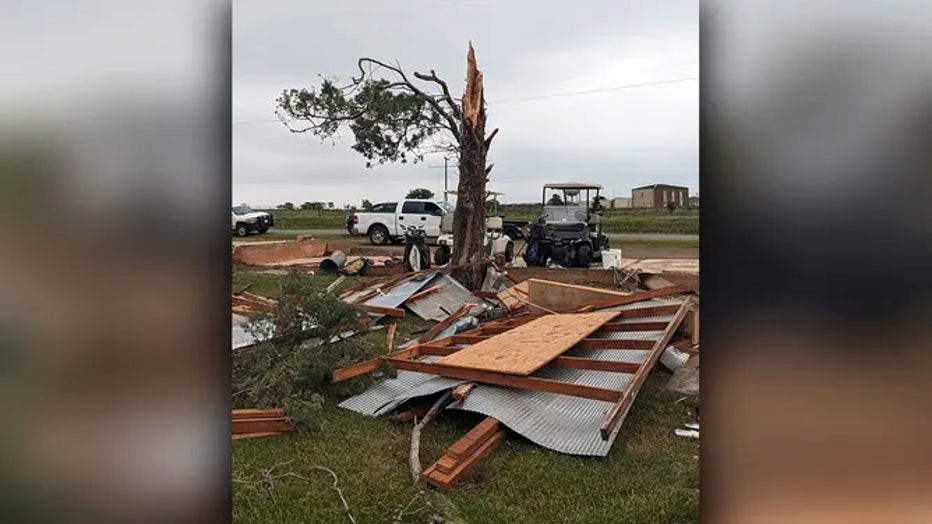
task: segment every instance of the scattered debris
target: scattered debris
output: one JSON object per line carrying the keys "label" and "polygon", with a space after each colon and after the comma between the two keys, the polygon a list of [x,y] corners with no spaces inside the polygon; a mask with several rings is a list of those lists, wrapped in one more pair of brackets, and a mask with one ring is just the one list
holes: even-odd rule
{"label": "scattered debris", "polygon": [[504,431],[497,420],[491,417],[487,417],[463,437],[448,448],[444,455],[424,471],[421,478],[430,484],[442,488],[451,488],[460,480],[467,475],[481,458],[491,453],[504,437]]}
{"label": "scattered debris", "polygon": [[666,389],[690,395],[698,395],[700,390],[699,369],[699,355],[693,355],[681,366],[673,372],[673,375],[666,385]]}
{"label": "scattered debris", "polygon": [[679,437],[696,438],[696,439],[700,438],[700,433],[698,429],[692,429],[674,428],[674,434]]}
{"label": "scattered debris", "polygon": [[295,431],[295,427],[288,419],[282,409],[241,409],[232,411],[232,440],[270,436]]}
{"label": "scattered debris", "polygon": [[420,450],[420,435],[423,428],[431,421],[450,398],[451,392],[447,391],[437,399],[433,405],[421,421],[413,426],[409,456],[409,464],[413,482],[417,483],[420,477],[421,469],[419,454]]}

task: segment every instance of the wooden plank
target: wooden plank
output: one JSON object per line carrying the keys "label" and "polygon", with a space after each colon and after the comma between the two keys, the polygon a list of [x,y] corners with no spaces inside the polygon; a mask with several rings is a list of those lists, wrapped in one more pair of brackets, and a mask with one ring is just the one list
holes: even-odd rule
{"label": "wooden plank", "polygon": [[417,342],[423,343],[431,340],[447,328],[469,312],[472,306],[471,304],[463,304],[462,306],[432,327],[425,333],[418,337]]}
{"label": "wooden plank", "polygon": [[285,416],[284,410],[280,408],[272,408],[268,409],[236,409],[232,410],[232,419],[238,419],[265,418],[281,418]]}
{"label": "wooden plank", "polygon": [[497,295],[497,299],[504,303],[509,309],[514,309],[528,299],[528,285],[527,280],[498,293]]}
{"label": "wooden plank", "polygon": [[294,426],[284,418],[280,419],[261,418],[257,419],[237,419],[232,421],[232,434],[263,432],[287,432],[295,430]]}
{"label": "wooden plank", "polygon": [[623,310],[617,312],[619,318],[634,318],[656,316],[676,313],[680,309],[680,304],[670,304],[672,305],[651,306],[639,307],[639,308]]}
{"label": "wooden plank", "polygon": [[417,301],[425,297],[433,294],[441,290],[443,286],[442,284],[437,284],[426,289],[418,292],[412,295],[407,299],[406,298],[405,303],[412,303]]}
{"label": "wooden plank", "polygon": [[238,440],[242,439],[263,437],[280,435],[285,434],[282,432],[273,431],[269,432],[256,432],[248,433],[232,434],[232,440]]}
{"label": "wooden plank", "polygon": [[[332,382],[341,382],[373,371],[379,366],[380,358],[376,358],[354,364],[342,368],[336,369],[332,372]],[[400,358],[413,358],[419,355],[420,348],[416,345],[392,353],[390,356]]]}
{"label": "wooden plank", "polygon": [[482,444],[475,452],[460,463],[452,473],[448,474],[443,473],[434,467],[428,468],[422,476],[422,478],[432,485],[443,488],[451,488],[471,470],[481,458],[491,453],[495,448],[504,438],[504,431],[500,430]]}
{"label": "wooden plank", "polygon": [[440,472],[446,474],[450,474],[454,471],[458,464],[453,458],[447,455],[444,455],[434,463],[434,467]]}
{"label": "wooden plank", "polygon": [[[602,301],[593,302],[586,305],[586,307],[590,307],[594,309],[598,309],[621,306],[655,298],[665,297],[672,295],[692,292],[691,288],[680,285],[635,293],[627,296],[613,298]],[[573,311],[570,307],[566,312]]]}
{"label": "wooden plank", "polygon": [[615,402],[621,397],[621,392],[614,390],[568,383],[555,380],[507,374],[449,366],[438,363],[431,363],[408,360],[391,357],[383,357],[397,369],[419,372],[495,385],[547,392],[611,402]]}
{"label": "wooden plank", "polygon": [[478,447],[495,433],[500,427],[499,421],[491,417],[486,417],[465,435],[449,447],[445,453],[455,460],[460,461],[466,458],[475,451]]}
{"label": "wooden plank", "polygon": [[450,366],[526,376],[532,373],[582,340],[595,331],[602,325],[616,316],[616,312],[599,312],[586,314],[552,315],[541,317],[507,332],[479,342],[452,355],[443,358],[439,363]]}
{"label": "wooden plank", "polygon": [[611,290],[593,287],[539,279],[528,279],[528,298],[529,302],[550,310],[573,311],[585,305],[615,299],[625,299],[634,295]]}
{"label": "wooden plank", "polygon": [[641,367],[630,380],[620,399],[609,411],[605,421],[599,430],[603,440],[607,440],[612,433],[623,421],[632,404],[634,399],[649,373],[659,359],[676,330],[693,304],[691,296],[680,306],[674,318],[668,325],[661,338],[656,341],[647,358]]}
{"label": "wooden plank", "polygon": [[690,328],[689,330],[691,343],[695,346],[698,346],[700,343],[700,323],[699,316],[700,314],[698,306],[692,310],[689,318]]}
{"label": "wooden plank", "polygon": [[405,310],[400,308],[387,307],[364,304],[361,306],[367,311],[371,313],[375,313],[398,318],[405,318]]}
{"label": "wooden plank", "polygon": [[435,346],[437,345],[425,345],[420,347],[420,355],[442,356],[446,356],[454,353],[460,350],[461,348],[449,346]]}
{"label": "wooden plank", "polygon": [[635,362],[613,361],[584,358],[560,356],[553,360],[550,364],[556,367],[576,369],[583,369],[627,373],[636,373],[640,368],[642,364]]}
{"label": "wooden plank", "polygon": [[488,299],[498,299],[498,292],[494,291],[480,290],[473,291],[473,295],[479,298]]}
{"label": "wooden plank", "polygon": [[463,334],[459,335],[453,335],[451,338],[453,344],[474,344],[491,338],[491,335],[470,335]]}
{"label": "wooden plank", "polygon": [[665,329],[668,323],[666,322],[661,321],[657,322],[641,322],[619,323],[607,323],[600,328],[600,331],[613,332],[642,331],[661,331]]}
{"label": "wooden plank", "polygon": [[393,323],[388,326],[386,339],[387,349],[387,353],[392,353],[394,348],[394,341],[397,328],[397,323]]}
{"label": "wooden plank", "polygon": [[654,345],[654,340],[630,340],[612,339],[586,338],[579,343],[576,347],[583,349],[651,349]]}

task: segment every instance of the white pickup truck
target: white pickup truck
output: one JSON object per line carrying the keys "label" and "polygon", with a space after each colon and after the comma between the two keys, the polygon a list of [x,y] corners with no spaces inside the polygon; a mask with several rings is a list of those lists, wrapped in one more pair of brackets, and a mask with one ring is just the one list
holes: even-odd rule
{"label": "white pickup truck", "polygon": [[[358,211],[351,217],[353,234],[367,235],[373,244],[384,244],[403,238],[406,227],[411,226],[422,227],[425,231],[427,237],[433,240],[441,235],[441,222],[452,223],[453,206],[446,202],[441,201],[418,199],[406,199],[399,202],[387,202],[377,203],[367,211]],[[443,218],[448,215],[446,222]]]}
{"label": "white pickup truck", "polygon": [[232,229],[240,236],[244,237],[253,232],[264,233],[275,223],[271,213],[255,211],[245,204],[237,205],[232,207],[231,222]]}

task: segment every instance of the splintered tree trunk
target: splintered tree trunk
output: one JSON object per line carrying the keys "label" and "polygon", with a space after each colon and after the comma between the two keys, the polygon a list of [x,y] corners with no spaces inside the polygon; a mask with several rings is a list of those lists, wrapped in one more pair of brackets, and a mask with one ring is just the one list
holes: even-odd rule
{"label": "splintered tree trunk", "polygon": [[485,135],[486,115],[483,88],[483,75],[477,68],[474,50],[470,42],[467,58],[467,70],[466,87],[462,102],[462,115],[459,160],[459,181],[457,189],[457,203],[453,226],[454,242],[452,264],[460,267],[453,272],[453,276],[468,289],[475,290],[480,288],[484,275],[485,266],[478,264],[484,258],[485,214],[484,198],[487,178],[486,157],[488,146]]}

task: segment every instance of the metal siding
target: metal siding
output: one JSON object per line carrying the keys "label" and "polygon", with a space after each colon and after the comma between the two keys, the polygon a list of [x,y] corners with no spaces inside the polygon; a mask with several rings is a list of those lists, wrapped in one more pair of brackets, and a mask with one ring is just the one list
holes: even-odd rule
{"label": "metal siding", "polygon": [[[485,305],[487,309],[490,308],[485,301],[475,296],[450,276],[445,274],[439,274],[436,278],[432,279],[429,285],[425,285],[424,289],[439,284],[443,287],[439,290],[419,300],[405,304],[407,308],[420,317],[426,320],[440,321],[467,302]],[[480,314],[476,311],[475,315]]]}
{"label": "metal siding", "polygon": [[[444,378],[429,374],[418,372],[399,370],[395,378],[384,380],[374,385],[361,394],[351,397],[342,402],[337,406],[368,416],[377,416],[390,411],[408,399],[431,394],[447,389],[465,381]],[[435,362],[443,357],[435,356],[424,356],[416,360],[424,362]]]}

